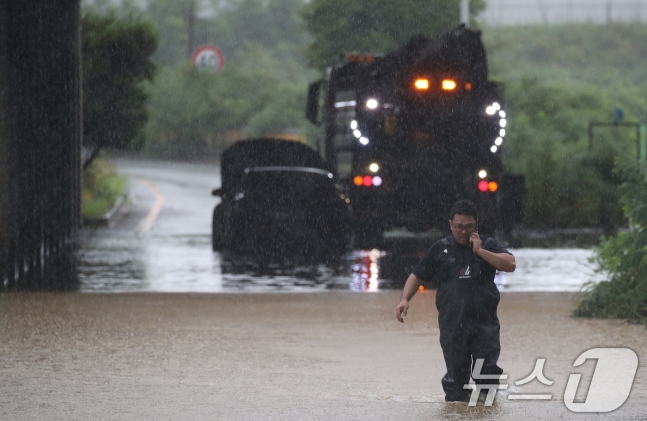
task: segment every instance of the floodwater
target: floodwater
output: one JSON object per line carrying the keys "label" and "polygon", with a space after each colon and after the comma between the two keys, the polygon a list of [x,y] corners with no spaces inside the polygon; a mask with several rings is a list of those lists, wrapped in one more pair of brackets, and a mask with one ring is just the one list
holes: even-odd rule
{"label": "floodwater", "polygon": [[[383,250],[357,250],[342,254],[336,261],[316,266],[282,266],[250,264],[210,250],[210,217],[217,200],[208,193],[219,184],[214,166],[119,161],[119,169],[131,179],[129,204],[112,219],[110,226],[84,232],[75,258],[79,293],[8,293],[0,296],[0,420],[172,419],[211,420],[370,420],[393,419],[432,420],[644,420],[647,397],[647,372],[639,366],[629,398],[618,410],[603,414],[569,412],[564,403],[565,387],[572,375],[582,375],[576,397],[584,400],[595,375],[596,360],[574,366],[575,358],[594,346],[632,348],[642,362],[647,356],[646,328],[619,320],[592,320],[569,317],[578,302],[575,293],[586,282],[599,276],[588,261],[593,252],[582,249],[512,249],[517,258],[517,271],[497,279],[504,294],[498,309],[502,348],[499,360],[511,387],[532,372],[538,358],[546,359],[543,373],[551,385],[535,380],[520,386],[522,394],[550,394],[550,400],[514,400],[502,393],[491,407],[445,402],[440,380],[446,371],[440,346],[434,290],[417,293],[403,324],[396,321],[395,309],[401,293],[397,290],[425,248],[391,244]],[[610,391],[626,385],[614,378],[608,385]],[[199,292],[228,292],[224,294],[204,294]]]}
{"label": "floodwater", "polygon": [[[322,291],[331,289],[370,292],[401,287],[420,256],[400,254],[396,251],[356,250],[346,253],[333,263],[313,266],[289,266],[271,265],[261,268],[253,262],[237,261],[224,254],[211,251],[210,235],[160,236],[152,235],[144,238],[132,236],[89,237],[83,243],[78,255],[77,266],[81,292],[223,292]],[[513,273],[502,274],[495,279],[501,291],[579,291],[585,283],[603,278],[589,261],[594,252],[584,249],[532,249],[511,249],[517,260],[517,270]]]}
{"label": "floodwater", "polygon": [[[647,401],[647,372],[639,366],[629,398],[618,410],[606,414],[574,413],[565,408],[563,398],[570,373],[582,374],[577,397],[584,398],[597,361],[590,360],[575,368],[573,362],[582,352],[594,347],[629,347],[644,361],[647,348],[646,328],[621,321],[569,318],[574,302],[572,292],[524,292],[504,294],[499,305],[502,351],[498,362],[508,376],[509,388],[532,372],[538,357],[546,360],[543,373],[553,384],[547,385],[537,380],[518,386],[524,394],[551,394],[550,401],[512,400],[503,395],[490,407],[444,402],[440,378],[445,374],[433,291],[423,291],[415,296],[403,325],[394,318],[399,291],[387,291],[377,294],[353,294],[338,290],[313,294],[238,293],[224,294],[125,293],[121,294],[35,293],[10,293],[0,300],[0,420],[359,420],[484,420],[509,421],[532,420],[644,420]],[[609,389],[620,386],[619,379],[612,379]]]}
{"label": "floodwater", "polygon": [[[413,245],[395,241],[384,250],[355,250],[341,253],[337,258],[320,265],[260,265],[256,262],[242,261],[225,254],[211,251],[211,212],[220,199],[210,195],[211,190],[220,185],[217,165],[185,164],[121,160],[117,164],[121,173],[130,177],[130,194],[128,203],[113,219],[110,226],[86,231],[81,240],[76,262],[80,292],[255,292],[348,290],[371,292],[401,288],[410,271],[430,244],[418,241]],[[592,250],[574,248],[556,249],[524,249],[511,250],[517,259],[517,272],[499,275],[496,280],[501,291],[579,291],[585,283],[602,279],[603,275],[596,273],[589,259],[593,254]]]}

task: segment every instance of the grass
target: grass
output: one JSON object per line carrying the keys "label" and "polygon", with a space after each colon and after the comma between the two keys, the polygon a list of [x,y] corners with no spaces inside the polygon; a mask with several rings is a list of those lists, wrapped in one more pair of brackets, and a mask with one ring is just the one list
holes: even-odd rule
{"label": "grass", "polygon": [[114,165],[110,162],[103,159],[97,158],[91,164],[83,173],[82,209],[82,213],[85,218],[96,218],[105,215],[115,204],[117,200],[122,193],[127,178],[118,174]]}

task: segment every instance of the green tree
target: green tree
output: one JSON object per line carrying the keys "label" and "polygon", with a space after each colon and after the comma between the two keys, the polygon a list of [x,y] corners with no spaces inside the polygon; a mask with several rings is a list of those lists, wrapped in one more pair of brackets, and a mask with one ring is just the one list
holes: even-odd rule
{"label": "green tree", "polygon": [[[197,14],[197,2],[193,0],[158,0],[150,3],[143,13],[157,28],[159,35],[159,47],[154,55],[155,61],[163,65],[172,66],[182,61],[190,60],[189,43],[189,17],[190,13]],[[194,24],[194,41],[196,45],[201,44],[208,38],[206,25],[202,19],[195,17]]]}
{"label": "green tree", "polygon": [[[229,2],[229,7],[219,11],[213,22],[213,32],[223,50],[230,54],[235,54],[244,49],[250,44],[259,45],[269,49],[274,49],[280,45],[291,45],[296,46],[300,49],[304,48],[309,40],[308,34],[302,30],[303,23],[298,13],[304,5],[303,0],[238,0]],[[295,51],[296,55],[301,55],[300,51]]]}
{"label": "green tree", "polygon": [[[458,24],[460,0],[312,0],[306,7],[303,13],[307,29],[313,37],[313,41],[308,48],[307,54],[312,66],[321,69],[336,62],[339,56],[352,51],[371,52],[382,52],[393,49],[402,44],[412,37],[419,34],[434,37]],[[486,6],[483,0],[470,1],[471,16],[475,17]]]}
{"label": "green tree", "polygon": [[96,14],[85,12],[82,18],[83,94],[83,122],[84,144],[92,150],[90,157],[83,163],[86,168],[102,147],[125,148],[142,146],[142,130],[147,120],[146,103],[147,95],[142,83],[153,80],[155,66],[150,59],[157,46],[157,37],[155,29],[150,23],[135,17],[117,17],[116,13]]}

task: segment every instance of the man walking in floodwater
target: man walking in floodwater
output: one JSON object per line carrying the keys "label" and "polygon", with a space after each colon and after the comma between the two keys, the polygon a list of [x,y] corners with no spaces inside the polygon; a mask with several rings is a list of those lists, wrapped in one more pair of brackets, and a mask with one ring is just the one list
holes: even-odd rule
{"label": "man walking in floodwater", "polygon": [[[501,296],[494,282],[495,271],[513,272],[516,268],[515,257],[495,239],[479,236],[477,226],[477,207],[470,201],[458,201],[451,209],[449,222],[452,235],[435,242],[427,251],[406,281],[400,303],[396,309],[396,317],[401,323],[407,313],[410,301],[418,290],[422,280],[432,282],[437,286],[436,304],[439,314],[440,341],[447,369],[442,381],[446,401],[469,401],[471,391],[463,386],[469,383],[470,376],[477,359],[483,359],[481,375],[500,375],[503,371],[497,364],[500,352],[500,327],[496,311]],[[476,383],[498,383],[498,380],[475,379]]]}

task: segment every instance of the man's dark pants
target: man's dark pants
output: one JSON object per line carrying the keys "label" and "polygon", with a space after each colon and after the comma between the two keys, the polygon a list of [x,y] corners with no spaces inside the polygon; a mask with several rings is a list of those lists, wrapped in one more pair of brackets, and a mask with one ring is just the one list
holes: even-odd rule
{"label": "man's dark pants", "polygon": [[[496,312],[500,296],[498,290],[493,282],[484,282],[477,280],[455,280],[442,285],[437,292],[436,302],[439,314],[440,341],[447,369],[442,381],[447,400],[467,400],[472,391],[463,387],[469,382],[476,359],[484,359],[481,375],[493,374],[500,375],[503,371],[497,364],[500,352],[500,326]],[[478,384],[499,384],[499,379],[473,379]]]}

